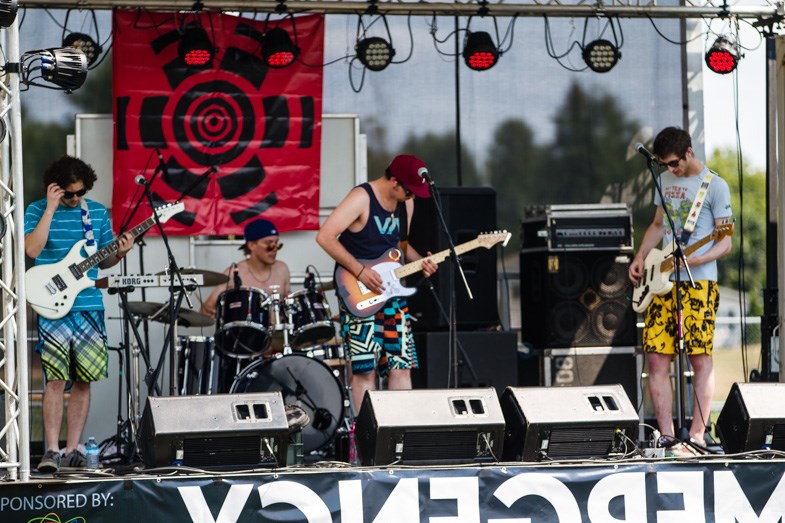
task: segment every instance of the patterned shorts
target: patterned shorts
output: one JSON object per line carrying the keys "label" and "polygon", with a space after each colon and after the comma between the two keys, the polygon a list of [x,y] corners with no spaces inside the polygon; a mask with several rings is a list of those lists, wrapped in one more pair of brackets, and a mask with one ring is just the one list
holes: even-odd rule
{"label": "patterned shorts", "polygon": [[58,320],[49,320],[39,316],[39,342],[36,349],[40,351],[46,382],[59,380],[85,382],[99,381],[107,376],[108,359],[106,334],[103,311],[75,311]]}
{"label": "patterned shorts", "polygon": [[[719,305],[719,291],[716,282],[705,280],[695,281],[695,288],[688,282],[681,282],[684,332],[684,346],[687,354],[712,354],[716,316]],[[672,355],[677,352],[676,341],[677,325],[675,307],[676,286],[671,292],[661,296],[655,296],[646,313],[643,334],[643,347],[645,351]]]}
{"label": "patterned shorts", "polygon": [[351,314],[341,304],[340,311],[341,333],[345,350],[351,357],[352,370],[353,374],[367,374],[378,368],[379,373],[383,376],[387,374],[388,369],[409,369],[418,367],[416,351],[413,339],[406,300],[394,298],[388,301],[383,308],[373,315],[365,318],[357,317]]}

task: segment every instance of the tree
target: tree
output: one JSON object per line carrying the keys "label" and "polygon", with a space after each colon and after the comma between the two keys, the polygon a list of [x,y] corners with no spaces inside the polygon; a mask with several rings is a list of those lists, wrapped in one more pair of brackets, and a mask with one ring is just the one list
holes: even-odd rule
{"label": "tree", "polygon": [[[458,186],[457,164],[455,152],[456,140],[454,131],[441,134],[428,133],[422,136],[410,135],[406,140],[400,150],[400,154],[413,154],[422,159],[429,168],[436,183],[442,186]],[[461,151],[462,173],[462,186],[468,186],[481,185],[481,180],[474,160],[469,150],[462,146]]]}
{"label": "tree", "polygon": [[485,167],[487,178],[497,193],[497,212],[499,228],[507,230],[513,234],[509,248],[510,252],[516,252],[520,246],[519,230],[525,207],[537,203],[538,186],[544,182],[539,176],[544,170],[542,163],[545,156],[543,150],[535,145],[532,130],[521,120],[512,119],[502,122],[496,129]]}
{"label": "tree", "polygon": [[742,290],[747,293],[747,306],[750,315],[758,315],[762,313],[762,291],[766,283],[766,179],[764,173],[760,171],[750,172],[745,165],[742,170],[743,176],[739,173],[736,152],[731,149],[714,150],[706,164],[723,177],[730,187],[733,211],[736,219],[733,241],[733,249],[730,254],[718,260],[719,282],[724,286]]}

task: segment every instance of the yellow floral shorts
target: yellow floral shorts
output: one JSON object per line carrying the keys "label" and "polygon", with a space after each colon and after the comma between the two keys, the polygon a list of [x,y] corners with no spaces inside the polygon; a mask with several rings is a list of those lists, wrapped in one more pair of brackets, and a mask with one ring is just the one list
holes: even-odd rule
{"label": "yellow floral shorts", "polygon": [[[693,288],[689,282],[681,282],[683,313],[683,329],[684,347],[687,354],[703,354],[712,355],[716,315],[719,305],[719,291],[716,282],[705,280],[698,280]],[[677,323],[675,307],[676,299],[676,290],[675,285],[671,292],[661,296],[656,296],[646,311],[642,342],[644,351],[674,355],[677,351],[676,341]]]}

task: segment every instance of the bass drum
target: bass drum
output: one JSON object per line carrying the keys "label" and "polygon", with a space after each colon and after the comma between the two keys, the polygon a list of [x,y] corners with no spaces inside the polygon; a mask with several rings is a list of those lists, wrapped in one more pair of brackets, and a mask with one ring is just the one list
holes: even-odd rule
{"label": "bass drum", "polygon": [[343,418],[344,412],[344,396],[343,387],[331,369],[319,361],[302,354],[292,354],[278,358],[258,360],[247,367],[235,378],[230,393],[259,392],[281,392],[284,405],[295,405],[306,411],[310,419],[309,424],[302,430],[303,452],[310,452],[321,448],[332,440]]}

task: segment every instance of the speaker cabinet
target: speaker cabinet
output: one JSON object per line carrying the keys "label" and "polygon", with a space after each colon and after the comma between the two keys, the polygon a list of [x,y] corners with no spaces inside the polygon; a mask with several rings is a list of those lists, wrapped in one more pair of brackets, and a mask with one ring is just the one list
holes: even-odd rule
{"label": "speaker cabinet", "polygon": [[176,464],[200,468],[221,468],[267,466],[282,466],[286,464],[289,430],[282,398],[279,392],[262,393],[160,397],[148,397],[143,414],[139,434],[143,460],[148,467],[168,466]]}
{"label": "speaker cabinet", "polygon": [[504,434],[504,420],[496,391],[492,388],[476,389],[447,389],[367,391],[355,425],[355,437],[362,461],[365,466],[397,464],[450,464],[496,462],[501,457]]}
{"label": "speaker cabinet", "polygon": [[734,454],[753,450],[766,449],[785,451],[785,383],[734,383],[717,420],[717,427],[725,454]]}
{"label": "speaker cabinet", "polygon": [[502,396],[501,403],[506,425],[504,448],[504,461],[533,461],[567,459],[582,459],[624,455],[636,448],[637,439],[638,416],[621,385],[607,385],[590,387],[544,388],[508,388]]}
{"label": "speaker cabinet", "polygon": [[543,351],[543,367],[544,385],[564,387],[621,384],[633,405],[638,406],[642,402],[641,385],[641,378],[643,367],[643,355],[637,352],[636,347],[587,347],[581,348],[547,349]]}
{"label": "speaker cabinet", "polygon": [[[510,332],[479,332],[457,332],[457,338],[463,350],[458,349],[458,388],[473,388],[494,386],[500,395],[506,387],[518,385],[517,348],[517,334]],[[451,372],[450,361],[449,333],[445,332],[415,333],[415,341],[420,367],[411,371],[414,388],[446,388],[448,384],[448,376]]]}
{"label": "speaker cabinet", "polygon": [[630,253],[615,251],[569,251],[560,253],[523,250],[520,257],[521,307],[521,330],[522,340],[537,348],[589,347],[598,346],[636,346],[636,317],[628,300],[630,283],[628,277],[628,269],[631,257]]}
{"label": "speaker cabinet", "polygon": [[[455,286],[456,321],[458,330],[474,330],[494,326],[499,323],[497,299],[496,266],[496,248],[479,248],[463,254],[460,258],[467,282],[475,299],[470,300],[459,274],[454,274],[449,259],[440,264],[439,269],[431,278],[437,296],[446,312],[449,306],[449,283],[452,278]],[[489,187],[443,187],[439,189],[444,218],[455,245],[474,240],[479,234],[494,231],[496,227],[496,191]],[[446,250],[449,245],[442,229],[433,199],[417,198],[415,204],[408,242],[421,254]],[[413,329],[420,332],[446,330],[448,326],[432,293],[424,286],[420,286],[418,293],[409,298],[410,311],[417,321],[413,323]],[[420,280],[419,276],[409,278],[410,282],[415,284]]]}

